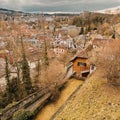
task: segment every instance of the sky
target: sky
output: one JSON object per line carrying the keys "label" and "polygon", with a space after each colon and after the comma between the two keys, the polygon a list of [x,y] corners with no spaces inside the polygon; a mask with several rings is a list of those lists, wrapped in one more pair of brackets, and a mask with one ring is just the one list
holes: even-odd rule
{"label": "sky", "polygon": [[38,11],[49,12],[59,12],[57,11],[66,12],[81,12],[86,10],[89,11],[100,10],[113,7],[120,6],[120,0],[0,0],[0,8],[5,8],[14,10],[18,10],[26,12],[34,12]]}

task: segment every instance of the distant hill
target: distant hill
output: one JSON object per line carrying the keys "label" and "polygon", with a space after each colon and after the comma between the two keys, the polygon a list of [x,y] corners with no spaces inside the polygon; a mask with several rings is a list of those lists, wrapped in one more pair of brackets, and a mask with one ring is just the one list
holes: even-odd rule
{"label": "distant hill", "polygon": [[0,8],[0,14],[4,14],[2,15],[6,14],[4,15],[9,15],[22,14],[26,14],[24,12],[20,11],[9,10],[9,9]]}
{"label": "distant hill", "polygon": [[[27,13],[20,11],[11,10],[2,8],[0,8],[0,14],[10,15],[14,15],[19,14],[20,16],[20,14],[24,15],[22,14],[27,15],[25,14],[29,15],[27,14],[31,15],[29,14],[35,14],[35,15],[39,14],[44,14],[42,12],[35,12]],[[44,12],[45,17],[46,16],[56,15],[57,16],[71,16],[78,15],[81,13],[77,12],[73,13],[75,12]]]}
{"label": "distant hill", "polygon": [[110,14],[120,14],[120,6],[118,6],[116,7],[110,8],[101,10],[95,11],[99,13]]}
{"label": "distant hill", "polygon": [[0,8],[0,12],[16,12],[14,10],[10,10],[2,8]]}

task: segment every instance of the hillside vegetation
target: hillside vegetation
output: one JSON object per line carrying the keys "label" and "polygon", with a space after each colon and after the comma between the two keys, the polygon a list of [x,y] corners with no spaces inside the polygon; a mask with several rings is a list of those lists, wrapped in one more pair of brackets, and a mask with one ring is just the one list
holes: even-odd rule
{"label": "hillside vegetation", "polygon": [[108,83],[107,85],[107,80],[103,77],[102,72],[98,71],[96,71],[92,76],[87,79],[85,83],[76,94],[75,94],[71,100],[69,100],[67,104],[63,110],[54,120],[120,120],[120,95],[119,91],[120,89],[118,86],[117,88],[109,85]]}

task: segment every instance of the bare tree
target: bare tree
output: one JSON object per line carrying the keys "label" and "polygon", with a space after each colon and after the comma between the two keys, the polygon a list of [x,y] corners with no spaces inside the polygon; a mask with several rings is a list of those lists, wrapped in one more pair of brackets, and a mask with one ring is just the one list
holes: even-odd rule
{"label": "bare tree", "polygon": [[106,77],[108,81],[108,83],[112,84],[110,85],[116,85],[114,86],[120,85],[120,42],[119,40],[115,40],[112,42],[103,49],[101,51],[97,57],[99,57],[95,60],[97,60],[96,62],[96,66],[101,69],[102,69],[103,73],[104,73],[104,77]]}

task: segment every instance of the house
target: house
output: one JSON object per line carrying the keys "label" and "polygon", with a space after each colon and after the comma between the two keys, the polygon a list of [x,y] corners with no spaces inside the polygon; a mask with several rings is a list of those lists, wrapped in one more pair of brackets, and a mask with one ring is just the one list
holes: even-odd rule
{"label": "house", "polygon": [[56,56],[60,56],[64,54],[65,54],[66,50],[67,49],[61,46],[56,46],[58,47],[54,48],[54,52]]}
{"label": "house", "polygon": [[73,66],[72,64],[72,69],[74,73],[75,71],[75,76],[78,78],[84,77],[88,77],[87,76],[90,72],[90,66],[88,62],[88,55],[86,51],[84,50],[81,51],[81,52],[77,54],[74,58],[72,58],[70,62],[72,62]]}
{"label": "house", "polygon": [[67,69],[67,73],[71,74],[75,74],[73,76],[77,78],[78,79],[84,78],[88,76],[89,73],[91,73],[91,69],[89,68],[92,68],[90,64],[89,63],[89,59],[88,61],[89,57],[89,53],[88,55],[89,51],[91,51],[92,47],[92,45],[88,45],[87,47],[76,54],[70,61],[71,64],[69,65]]}
{"label": "house", "polygon": [[76,49],[76,45],[74,41],[74,39],[69,36],[68,37],[67,41],[68,49],[72,49],[70,48],[75,49]]}

